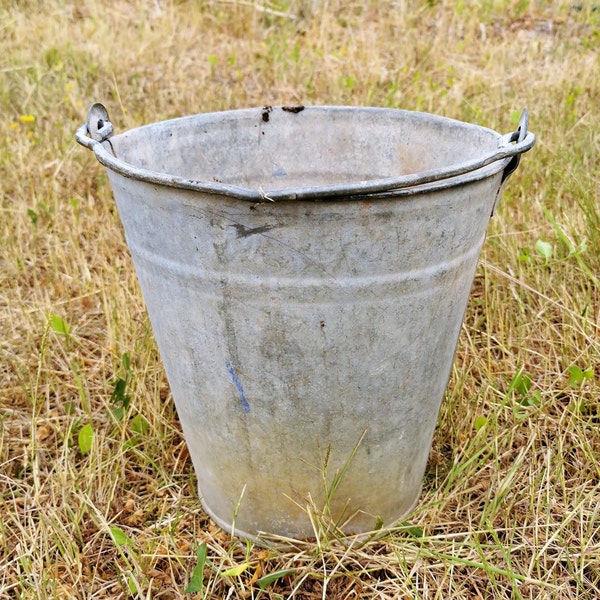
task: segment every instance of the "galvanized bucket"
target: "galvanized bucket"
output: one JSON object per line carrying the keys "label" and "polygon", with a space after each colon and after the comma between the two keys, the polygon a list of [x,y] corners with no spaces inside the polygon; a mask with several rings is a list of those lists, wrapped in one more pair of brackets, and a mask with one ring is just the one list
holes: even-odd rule
{"label": "galvanized bucket", "polygon": [[521,154],[532,147],[536,137],[527,131],[526,111],[516,132],[503,136],[489,129],[433,115],[392,109],[336,107],[269,107],[195,115],[140,127],[115,136],[103,105],[94,104],[76,139],[105,164],[196,473],[204,508],[219,525],[244,537],[257,537],[261,532],[297,538],[314,536],[326,520],[347,534],[363,533],[404,517],[418,500],[432,438],[486,228],[506,178],[516,168]]}

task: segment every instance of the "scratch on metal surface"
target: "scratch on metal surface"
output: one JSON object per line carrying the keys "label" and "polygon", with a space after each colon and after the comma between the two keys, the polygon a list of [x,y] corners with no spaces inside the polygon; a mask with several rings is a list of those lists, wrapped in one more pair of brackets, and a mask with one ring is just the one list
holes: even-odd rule
{"label": "scratch on metal surface", "polygon": [[232,226],[236,229],[237,237],[240,238],[245,238],[257,234],[263,233],[272,229],[274,226],[267,225],[256,227],[247,227],[240,223],[233,223]]}
{"label": "scratch on metal surface", "polygon": [[248,414],[251,409],[244,392],[243,386],[235,373],[234,369],[230,363],[226,363],[226,367],[237,390],[239,392],[242,404],[242,408],[244,413]]}
{"label": "scratch on metal surface", "polygon": [[[231,218],[225,211],[201,209],[195,208],[197,212],[206,215],[219,217],[228,222],[236,231],[236,238],[247,237],[245,234],[254,235],[258,235],[291,250],[304,258],[308,263],[313,265],[337,283],[339,283],[338,278],[335,274],[331,272],[319,262],[306,253],[292,245],[272,235],[268,235],[266,232],[277,228],[277,225],[267,226],[261,226],[254,228],[248,228],[243,224]],[[199,215],[190,214],[190,218],[200,219]],[[266,198],[271,202],[271,198]]]}

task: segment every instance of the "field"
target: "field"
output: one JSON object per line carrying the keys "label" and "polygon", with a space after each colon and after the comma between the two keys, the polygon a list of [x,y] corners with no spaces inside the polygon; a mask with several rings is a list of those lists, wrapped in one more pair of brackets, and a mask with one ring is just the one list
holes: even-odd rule
{"label": "field", "polygon": [[[113,598],[479,599],[593,599],[600,595],[600,11],[593,2],[505,0],[404,2],[357,0],[240,1],[236,0],[0,1],[0,599]],[[431,452],[420,502],[408,520],[367,540],[326,536],[275,550],[237,540],[215,526],[200,508],[192,466],[148,320],[104,167],[73,139],[93,100],[105,103],[117,130],[200,112],[269,105],[371,105],[426,111],[482,125],[506,133],[514,130],[522,108],[527,106],[537,142],[510,180],[488,230]]]}

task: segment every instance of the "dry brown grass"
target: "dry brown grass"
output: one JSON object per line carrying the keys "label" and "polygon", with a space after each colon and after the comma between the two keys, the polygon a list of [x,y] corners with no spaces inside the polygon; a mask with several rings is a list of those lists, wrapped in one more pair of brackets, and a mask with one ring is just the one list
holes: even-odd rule
{"label": "dry brown grass", "polygon": [[[589,3],[500,1],[470,3],[307,0],[302,2],[182,1],[40,2],[0,2],[0,265],[0,598],[181,598],[190,579],[199,543],[208,545],[203,594],[208,598],[589,598],[600,597],[600,403],[597,376],[570,386],[569,367],[600,369],[600,224],[598,163],[600,158],[600,12]],[[539,142],[510,183],[490,228],[433,447],[421,502],[409,521],[378,540],[300,544],[278,552],[240,543],[211,524],[199,506],[193,474],[103,169],[73,141],[91,100],[104,101],[118,130],[184,114],[267,104],[341,104],[391,106],[428,111],[509,131],[512,113],[527,105]],[[130,353],[129,406],[121,422],[109,416],[115,380],[126,377],[121,355]],[[87,423],[93,423],[94,439],[90,453],[81,453],[77,436]],[[294,570],[261,591],[255,578],[282,569]],[[67,336],[50,327],[50,314],[62,317],[72,329]],[[537,239],[554,245],[548,263],[534,249]],[[530,391],[514,386],[519,372],[531,378]],[[109,528],[119,526],[128,542],[116,544]],[[249,566],[237,577],[223,572],[246,562]],[[139,414],[149,426],[131,427]]]}

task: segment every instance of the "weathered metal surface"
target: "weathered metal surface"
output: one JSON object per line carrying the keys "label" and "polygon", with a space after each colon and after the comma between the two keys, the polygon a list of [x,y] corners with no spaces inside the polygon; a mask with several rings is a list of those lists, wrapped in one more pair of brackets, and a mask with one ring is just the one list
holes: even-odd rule
{"label": "weathered metal surface", "polygon": [[532,147],[535,138],[523,128],[513,139],[484,128],[426,114],[384,109],[318,107],[289,109],[265,108],[193,116],[141,127],[100,142],[89,138],[87,125],[78,130],[78,140],[91,149],[106,166],[195,470],[204,507],[221,526],[252,537],[262,532],[298,537],[314,535],[304,509],[308,496],[318,505],[325,501],[320,469],[328,455],[327,480],[346,463],[361,436],[365,434],[330,505],[333,515],[343,515],[346,533],[368,532],[381,517],[387,525],[404,516],[417,501],[433,434],[487,224],[512,159]]}

